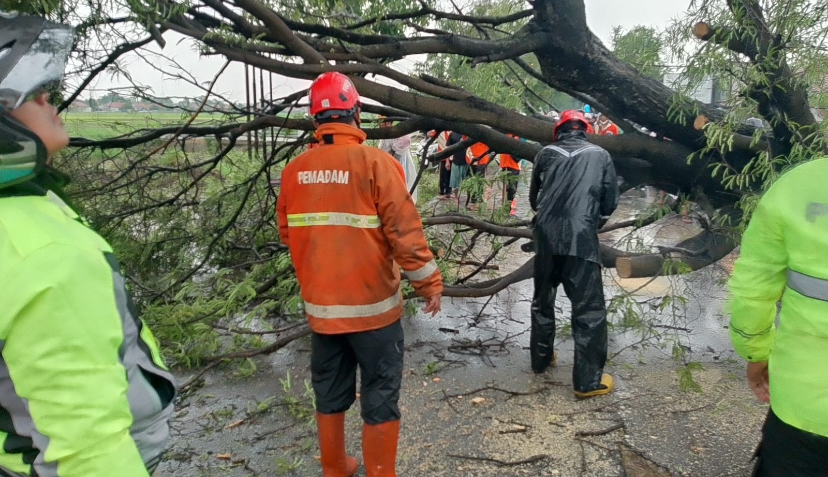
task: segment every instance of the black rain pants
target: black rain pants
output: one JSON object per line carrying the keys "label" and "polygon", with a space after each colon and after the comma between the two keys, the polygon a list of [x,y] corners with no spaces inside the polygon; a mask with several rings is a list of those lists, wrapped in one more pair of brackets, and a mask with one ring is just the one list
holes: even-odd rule
{"label": "black rain pants", "polygon": [[763,427],[763,438],[756,452],[756,462],[753,477],[822,477],[828,475],[828,437],[812,434],[787,424],[778,418],[771,409]]}
{"label": "black rain pants", "polygon": [[536,240],[537,253],[535,258],[534,273],[535,288],[531,311],[531,322],[530,349],[532,370],[537,373],[543,373],[552,362],[555,336],[555,308],[556,292],[559,285],[563,284],[564,290],[572,305],[571,329],[575,345],[575,356],[573,372],[573,385],[576,392],[588,392],[599,388],[607,355],[607,324],[601,270],[600,264],[575,257],[554,255],[544,250],[544,242]]}
{"label": "black rain pants", "polygon": [[401,416],[398,404],[402,381],[404,346],[403,326],[399,320],[387,327],[371,331],[334,335],[312,334],[311,370],[313,387],[316,397],[317,412],[324,414],[336,414],[348,411],[356,399],[356,372],[358,366],[361,373],[361,412],[363,420],[368,424],[374,425],[399,420]]}
{"label": "black rain pants", "polygon": [[441,161],[439,164],[439,195],[443,195],[446,196],[451,195],[452,191],[450,184],[451,170],[446,168],[446,161]]}
{"label": "black rain pants", "polygon": [[515,197],[518,187],[520,172],[519,170],[509,169],[504,169],[504,171],[508,173],[509,177],[505,178],[506,200],[506,204],[511,204],[511,203]]}

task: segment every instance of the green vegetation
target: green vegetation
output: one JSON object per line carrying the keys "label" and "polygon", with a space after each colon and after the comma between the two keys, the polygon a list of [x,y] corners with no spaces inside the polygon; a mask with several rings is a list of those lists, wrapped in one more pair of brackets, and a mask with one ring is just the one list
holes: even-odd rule
{"label": "green vegetation", "polygon": [[[165,127],[180,125],[191,118],[191,113],[175,112],[128,113],[80,112],[69,112],[63,114],[63,120],[71,137],[82,137],[93,140],[105,139],[130,133],[143,129],[148,130]],[[225,115],[217,113],[201,113],[193,123],[197,125],[216,124],[227,119]]]}
{"label": "green vegetation", "polygon": [[[127,268],[142,314],[163,344],[166,356],[175,366],[194,367],[204,364],[204,358],[232,350],[261,348],[268,342],[269,332],[304,321],[298,285],[287,250],[279,241],[275,215],[276,190],[270,186],[270,180],[279,177],[284,163],[304,150],[303,139],[281,130],[268,131],[268,136],[281,138],[275,153],[271,144],[266,158],[259,148],[249,155],[244,144],[222,151],[216,139],[207,138],[200,147],[183,149],[181,143],[163,138],[135,148],[69,151],[57,164],[76,179],[69,190],[77,196],[82,214],[109,240]],[[65,120],[71,135],[97,139],[127,134],[140,134],[140,129],[181,126],[190,116],[180,113],[119,114],[115,113],[69,113]],[[420,204],[425,204],[437,194],[437,175],[433,169],[425,172],[420,184]],[[195,125],[219,125],[229,120],[222,114],[201,114],[196,120]],[[236,374],[243,377],[256,374],[254,360],[241,360],[237,365]],[[409,300],[405,312],[415,314],[417,303]]]}
{"label": "green vegetation", "polygon": [[665,70],[661,55],[663,44],[660,33],[655,28],[640,25],[626,31],[619,27],[614,27],[612,37],[613,51],[619,59],[633,66],[644,76],[661,81],[664,75]]}
{"label": "green vegetation", "polygon": [[[436,54],[429,54],[426,60],[417,64],[417,71],[440,79],[452,85],[457,86],[482,98],[514,110],[530,113],[535,112],[546,112],[552,109],[562,110],[582,107],[583,103],[574,99],[566,94],[555,90],[527,73],[512,62],[493,62],[474,65],[465,58],[454,55]],[[467,14],[499,16],[515,13],[525,8],[525,2],[513,0],[486,0],[473,3],[468,10]],[[442,27],[446,30],[461,35],[476,36],[476,28],[466,23],[447,20]],[[525,20],[502,26],[499,32],[489,34],[494,38],[503,38],[525,26]],[[521,58],[532,68],[537,68],[537,61],[533,54],[528,54]]]}
{"label": "green vegetation", "polygon": [[315,395],[309,380],[303,380],[304,387],[302,390],[303,395],[300,399],[293,395],[294,391],[294,384],[292,380],[291,373],[288,371],[285,378],[280,379],[284,393],[283,401],[287,408],[290,415],[307,426],[312,426],[315,422],[316,410],[316,404]]}
{"label": "green vegetation", "polygon": [[295,471],[300,468],[301,465],[304,461],[304,457],[296,456],[291,462],[282,458],[276,458],[276,475],[286,475],[291,473]]}

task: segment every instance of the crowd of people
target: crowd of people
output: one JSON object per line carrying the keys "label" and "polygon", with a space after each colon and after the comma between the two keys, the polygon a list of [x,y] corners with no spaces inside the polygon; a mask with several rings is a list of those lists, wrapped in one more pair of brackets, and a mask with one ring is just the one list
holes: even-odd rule
{"label": "crowd of people", "polygon": [[[138,316],[114,251],[72,208],[62,190],[67,178],[52,167],[52,158],[69,144],[69,138],[49,95],[60,83],[74,41],[72,28],[34,16],[0,14],[0,304],[0,475],[7,477],[149,477],[160,462],[168,442],[177,386],[149,329]],[[309,97],[317,145],[284,166],[275,214],[281,240],[289,249],[312,334],[310,364],[323,477],[352,477],[360,462],[346,453],[345,412],[360,398],[363,463],[367,477],[396,477],[397,447],[402,413],[399,406],[404,356],[402,275],[425,301],[424,314],[440,313],[444,279],[427,242],[412,192],[414,170],[407,140],[387,139],[379,149],[365,145],[359,94],[349,77],[329,71],[312,82]],[[736,350],[748,363],[748,381],[757,398],[771,405],[757,457],[755,476],[824,477],[828,445],[828,394],[821,378],[828,348],[828,229],[828,159],[816,159],[783,175],[759,202],[744,237],[743,248],[730,284],[733,296],[730,332]],[[554,121],[553,140],[534,159],[529,193],[536,251],[529,351],[531,371],[540,374],[557,364],[555,296],[560,284],[572,303],[571,326],[575,350],[572,377],[574,398],[585,399],[612,393],[615,380],[603,371],[608,354],[607,319],[598,232],[618,205],[619,191],[611,154],[588,141],[590,133],[621,134],[608,120],[589,111],[565,111]],[[520,160],[478,142],[459,148],[441,167],[441,192],[456,194],[468,176],[483,177],[495,156],[506,176],[520,175]],[[440,139],[448,148],[468,140],[453,131]],[[482,199],[477,191],[468,199],[473,206]],[[514,198],[515,187],[507,187],[506,198]]]}
{"label": "crowd of people", "polygon": [[[440,161],[439,183],[438,187],[440,200],[455,200],[457,209],[461,208],[461,190],[465,181],[471,178],[486,178],[490,163],[496,163],[500,174],[497,178],[502,185],[502,206],[508,210],[510,215],[516,215],[517,207],[516,195],[520,181],[520,175],[526,158],[518,158],[507,152],[499,152],[480,142],[475,142],[467,147],[458,149],[450,156]],[[586,134],[618,135],[622,132],[606,115],[585,113],[583,117],[587,125]],[[468,140],[467,136],[451,131],[428,131],[427,137],[436,138],[438,155],[444,150]],[[468,187],[465,204],[466,210],[477,211],[487,187]],[[548,116],[557,121],[560,117],[560,113],[554,111]],[[508,137],[519,141],[523,139],[509,132]],[[583,110],[590,111],[590,105],[585,105]]]}

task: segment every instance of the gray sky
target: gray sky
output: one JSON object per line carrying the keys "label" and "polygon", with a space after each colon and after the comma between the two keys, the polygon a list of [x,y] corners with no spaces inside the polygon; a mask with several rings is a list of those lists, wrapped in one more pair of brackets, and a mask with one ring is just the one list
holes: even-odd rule
{"label": "gray sky", "polygon": [[586,0],[587,20],[591,30],[609,47],[611,43],[611,33],[614,26],[619,25],[628,30],[637,25],[645,25],[662,29],[670,25],[670,20],[681,16],[690,4],[690,0]]}
{"label": "gray sky", "polygon": [[[681,15],[689,4],[691,0],[586,0],[587,20],[591,30],[609,47],[612,29],[616,24],[628,29],[640,24],[661,28],[666,27],[672,19]],[[167,35],[168,43],[163,53],[174,59],[188,70],[202,83],[208,83],[225,62],[222,58],[212,57],[199,57],[190,40],[178,41],[182,38],[177,35]],[[198,88],[175,79],[167,78],[135,56],[125,58],[130,73],[137,82],[151,87],[157,96],[195,96],[202,93]],[[215,91],[235,101],[243,101],[245,97],[244,76],[243,66],[232,63],[216,86]],[[280,77],[273,75],[274,97],[286,95],[306,85],[306,82]],[[115,86],[127,85],[125,81],[102,76],[91,86],[97,90],[102,90]],[[404,69],[411,66],[415,60],[407,59],[400,62],[398,67]],[[103,91],[94,91],[94,96],[100,96]],[[156,59],[155,63],[164,62]]]}

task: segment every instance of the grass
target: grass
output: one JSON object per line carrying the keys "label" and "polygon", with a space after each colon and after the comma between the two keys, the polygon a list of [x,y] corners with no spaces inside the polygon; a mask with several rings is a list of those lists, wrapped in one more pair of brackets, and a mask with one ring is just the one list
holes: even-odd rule
{"label": "grass", "polygon": [[429,169],[424,172],[418,185],[418,205],[421,206],[427,204],[437,196],[439,191],[439,171],[436,169]]}
{"label": "grass", "polygon": [[[129,113],[102,113],[98,112],[86,113],[70,112],[63,115],[63,120],[71,137],[83,137],[88,139],[97,140],[123,135],[139,129],[154,128],[184,124],[190,117],[189,113],[175,112]],[[203,124],[225,120],[227,116],[217,113],[201,113],[193,124]]]}

